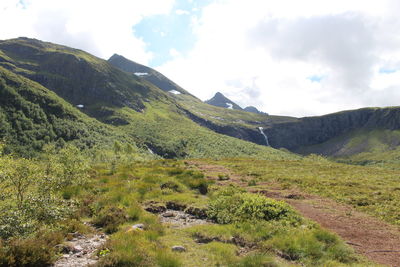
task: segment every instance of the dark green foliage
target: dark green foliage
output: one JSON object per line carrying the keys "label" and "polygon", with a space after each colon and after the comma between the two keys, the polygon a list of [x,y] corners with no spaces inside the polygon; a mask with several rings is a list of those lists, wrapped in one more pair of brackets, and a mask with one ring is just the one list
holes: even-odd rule
{"label": "dark green foliage", "polygon": [[179,174],[177,175],[177,179],[189,187],[189,188],[198,190],[200,193],[204,195],[208,193],[208,186],[210,182],[209,181],[205,179],[204,175],[203,173],[190,170],[188,171],[183,171]]}
{"label": "dark green foliage", "polygon": [[242,192],[232,187],[226,189],[222,189],[218,192],[216,194],[209,205],[208,216],[219,223],[223,224],[256,220],[282,220],[292,224],[297,224],[302,221],[299,216],[289,205],[284,202],[271,199],[260,195]]}
{"label": "dark green foliage", "polygon": [[24,239],[16,238],[11,240],[6,244],[2,244],[0,239],[0,267],[11,267],[30,266],[32,267],[49,266],[55,261],[56,251],[54,247],[57,243],[61,241],[59,238],[51,240],[47,239],[44,235],[39,237],[35,237]]}
{"label": "dark green foliage", "polygon": [[115,134],[98,122],[90,119],[83,114],[73,108],[63,100],[45,88],[34,82],[16,75],[0,67],[0,140],[5,139],[7,143],[6,152],[12,151],[25,156],[33,156],[46,144],[54,142],[61,148],[67,141],[75,141],[78,146],[82,148],[90,148],[99,143],[111,143],[111,140],[105,140]]}
{"label": "dark green foliage", "polygon": [[104,229],[104,231],[108,233],[112,233],[117,231],[119,225],[127,221],[128,217],[124,209],[119,208],[114,206],[110,206],[102,209],[98,214],[93,220],[93,224],[99,227],[105,228]]}

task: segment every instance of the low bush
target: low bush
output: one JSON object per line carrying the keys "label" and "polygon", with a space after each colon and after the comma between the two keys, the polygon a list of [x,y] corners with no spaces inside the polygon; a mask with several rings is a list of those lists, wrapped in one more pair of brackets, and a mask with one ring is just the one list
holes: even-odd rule
{"label": "low bush", "polygon": [[228,174],[218,174],[218,180],[221,181],[229,180],[230,178]]}
{"label": "low bush", "polygon": [[51,265],[54,261],[56,257],[56,253],[53,242],[47,242],[50,241],[45,238],[37,237],[39,238],[29,238],[25,239],[19,238],[12,239],[7,242],[7,244],[0,244],[0,266],[3,267],[36,266],[47,266]]}
{"label": "low bush", "polygon": [[119,208],[114,206],[108,206],[110,207],[106,207],[100,211],[98,215],[93,219],[93,224],[98,227],[103,227],[105,232],[108,233],[113,233],[117,231],[119,226],[128,220],[128,217],[124,209]]}
{"label": "low bush", "polygon": [[271,199],[260,195],[243,192],[234,188],[227,188],[217,193],[209,204],[208,213],[208,217],[215,220],[217,222],[223,224],[256,220],[283,220],[292,224],[297,224],[301,221],[300,217],[289,205],[284,202]]}
{"label": "low bush", "polygon": [[281,256],[287,260],[303,262],[310,264],[317,264],[322,260],[327,261],[332,260],[343,263],[353,263],[357,261],[354,252],[351,248],[344,245],[342,241],[335,235],[319,228],[308,230],[300,229],[296,230],[292,230],[290,235],[287,233],[281,233],[277,235],[272,239],[267,242],[271,247],[281,252]]}

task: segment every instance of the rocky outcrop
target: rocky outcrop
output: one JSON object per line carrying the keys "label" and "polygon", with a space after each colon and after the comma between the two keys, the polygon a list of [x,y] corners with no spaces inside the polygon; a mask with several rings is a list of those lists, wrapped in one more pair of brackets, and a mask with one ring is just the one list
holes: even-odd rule
{"label": "rocky outcrop", "polygon": [[250,129],[251,128],[242,127],[234,125],[221,125],[217,124],[198,116],[187,110],[184,110],[187,116],[192,120],[202,126],[210,129],[218,133],[223,134],[244,140],[250,141],[256,144],[265,145],[265,139],[263,135],[259,132],[258,128]]}
{"label": "rocky outcrop", "polygon": [[271,146],[277,148],[283,147],[290,150],[294,150],[302,146],[307,146],[320,144],[340,135],[345,134],[354,130],[365,129],[365,130],[382,129],[395,130],[400,128],[400,108],[365,108],[357,110],[347,111],[316,117],[311,117],[301,118],[298,122],[286,123],[274,125],[264,130],[268,136]]}
{"label": "rocky outcrop", "polygon": [[[295,122],[273,123],[263,126],[263,131],[268,138],[269,145],[274,148],[285,148],[294,151],[301,147],[305,147],[320,144],[347,133],[357,130],[369,130],[380,129],[395,130],[400,129],[400,107],[393,107],[389,108],[366,108],[335,113],[322,116],[300,118]],[[264,137],[259,130],[259,127],[249,128],[236,125],[219,125],[198,116],[186,110],[187,116],[199,124],[216,132],[256,143],[262,145],[267,145]],[[329,155],[336,152],[328,148],[320,153]]]}

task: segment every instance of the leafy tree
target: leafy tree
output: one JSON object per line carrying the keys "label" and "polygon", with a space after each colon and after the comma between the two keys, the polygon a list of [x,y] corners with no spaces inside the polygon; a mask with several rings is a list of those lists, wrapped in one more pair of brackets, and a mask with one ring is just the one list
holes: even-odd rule
{"label": "leafy tree", "polygon": [[0,165],[0,181],[2,185],[4,191],[12,192],[11,196],[12,195],[15,199],[18,207],[21,208],[24,202],[34,183],[39,180],[41,176],[41,172],[37,164],[36,164],[31,160],[22,158],[18,159],[14,159],[9,156],[5,156],[1,158]]}

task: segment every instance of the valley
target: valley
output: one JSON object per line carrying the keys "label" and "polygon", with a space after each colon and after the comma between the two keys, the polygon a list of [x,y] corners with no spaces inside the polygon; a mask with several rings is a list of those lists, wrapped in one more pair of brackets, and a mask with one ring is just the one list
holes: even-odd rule
{"label": "valley", "polygon": [[[0,42],[0,266],[68,266],[93,264],[97,266],[321,266],[400,266],[400,175],[400,107],[366,108],[339,112],[322,116],[297,118],[288,116],[276,116],[252,107],[241,107],[220,93],[205,103],[157,71],[115,54],[107,61],[83,51],[60,45],[22,37]],[[78,249],[86,240],[89,248]]]}

